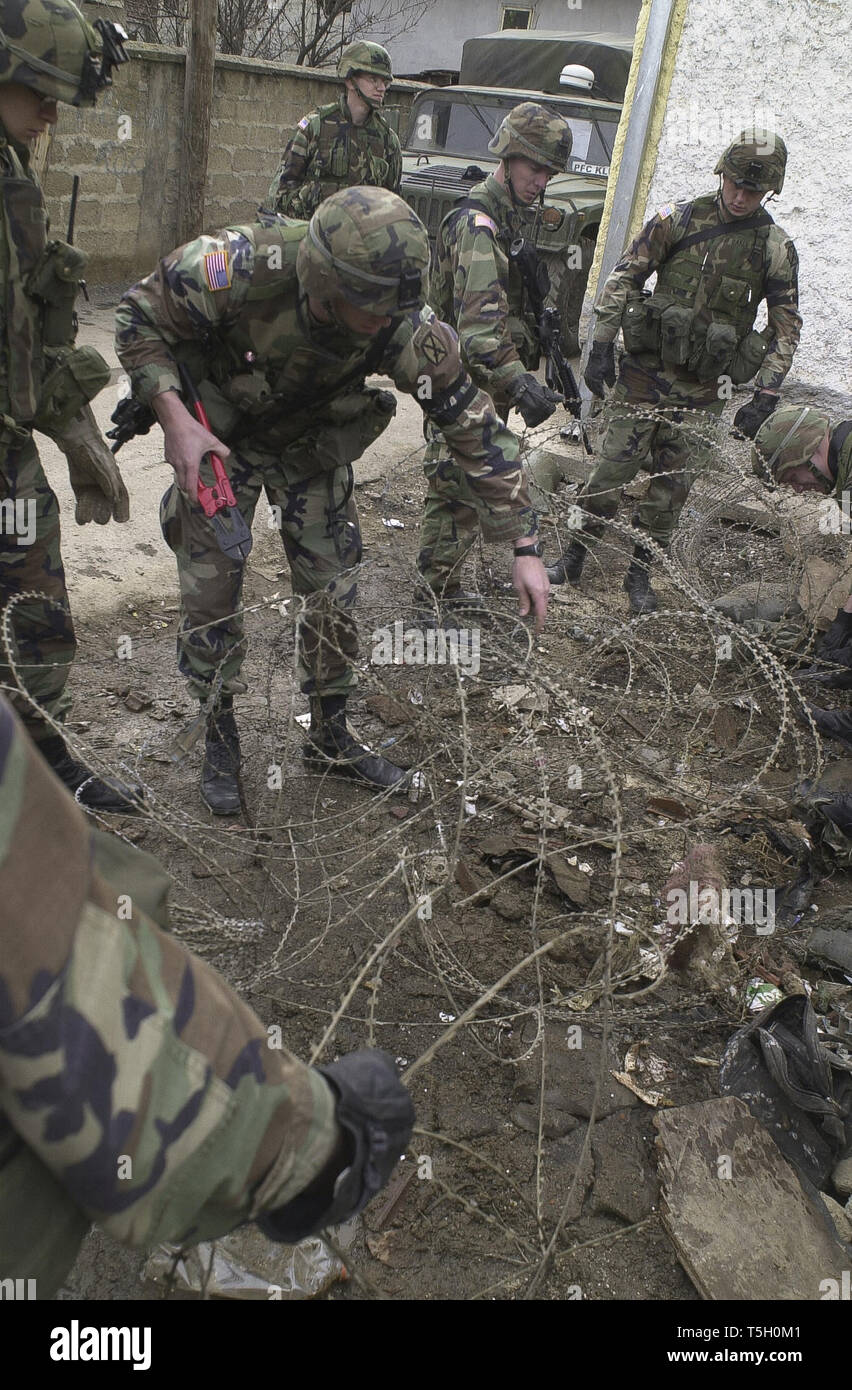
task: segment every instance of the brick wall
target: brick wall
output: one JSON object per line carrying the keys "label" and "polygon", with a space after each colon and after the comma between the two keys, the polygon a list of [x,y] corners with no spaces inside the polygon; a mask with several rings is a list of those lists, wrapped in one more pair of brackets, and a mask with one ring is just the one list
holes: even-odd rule
{"label": "brick wall", "polygon": [[[73,174],[81,175],[74,241],[90,255],[88,282],[107,291],[107,296],[151,270],[157,259],[177,243],[177,213],[184,74],[184,50],[133,43],[128,46],[134,60],[116,73],[115,86],[100,99],[97,108],[81,110],[62,105],[47,158],[44,189],[54,235],[65,237]],[[264,200],[283,147],[296,121],[316,106],[336,99],[340,88],[332,72],[217,55],[205,212],[206,229],[250,220],[258,203]],[[387,99],[387,107],[400,109],[400,127],[404,133],[407,112],[418,83],[395,83]]]}

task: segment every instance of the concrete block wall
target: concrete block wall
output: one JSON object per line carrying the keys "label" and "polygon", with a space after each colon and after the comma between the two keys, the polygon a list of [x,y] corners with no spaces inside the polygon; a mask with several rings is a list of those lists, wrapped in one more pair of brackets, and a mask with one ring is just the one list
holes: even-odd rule
{"label": "concrete block wall", "polygon": [[[48,155],[44,187],[53,236],[66,237],[73,174],[81,175],[74,241],[91,256],[87,276],[90,285],[118,291],[150,271],[159,257],[176,245],[185,51],[132,42],[129,46],[133,61],[116,72],[115,84],[93,109],[79,110],[62,105]],[[332,72],[217,55],[204,221],[206,230],[250,220],[258,203],[263,202],[282,151],[296,122],[307,112],[335,99],[341,89]],[[400,108],[400,128],[404,132],[407,112],[419,84],[396,83],[388,95],[387,106]]]}

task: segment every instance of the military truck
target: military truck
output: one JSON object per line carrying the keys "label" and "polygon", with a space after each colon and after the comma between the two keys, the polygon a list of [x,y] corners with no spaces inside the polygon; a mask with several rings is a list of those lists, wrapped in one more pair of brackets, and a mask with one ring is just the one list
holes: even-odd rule
{"label": "military truck", "polygon": [[430,88],[415,96],[403,149],[402,194],[425,223],[433,240],[440,222],[453,205],[498,165],[487,145],[506,114],[520,102],[533,100],[564,115],[572,127],[573,145],[568,173],[555,176],[548,185],[544,207],[525,210],[523,215],[550,273],[553,301],[560,312],[564,346],[571,351],[577,351],[577,324],[602,212],[614,141],[632,54],[632,40],[617,35],[567,34],[544,31],[507,30],[465,42],[458,85]]}

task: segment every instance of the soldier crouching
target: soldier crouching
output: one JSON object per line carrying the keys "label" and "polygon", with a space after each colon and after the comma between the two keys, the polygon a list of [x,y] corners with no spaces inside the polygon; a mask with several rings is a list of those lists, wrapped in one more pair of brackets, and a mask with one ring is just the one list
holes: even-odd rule
{"label": "soldier crouching", "polygon": [[[357,186],[330,196],[306,225],[274,217],[200,238],[165,257],[154,273],[126,294],[117,312],[117,348],[138,399],[150,403],[164,430],[166,458],[177,474],[160,510],[165,538],[177,556],[182,601],[179,666],[208,716],[202,798],[215,814],[238,813],[239,742],[232,707],[246,646],[239,609],[244,566],[222,553],[209,522],[195,502],[200,460],[211,450],[226,458],[239,509],[249,527],[262,489],[280,510],[282,539],[291,569],[294,592],[306,600],[299,636],[301,688],[310,698],[312,720],[305,757],[381,790],[400,785],[404,771],[358,744],[347,727],[344,706],[356,682],[357,637],[352,615],[362,543],[352,493],[352,464],[389,423],[394,397],[365,387],[365,377],[379,371],[414,398],[443,435],[470,484],[486,535],[510,541],[537,531],[516,441],[461,366],[455,335],[424,303],[429,250],[425,227],[401,199],[385,190]],[[533,611],[539,626],[545,618],[548,584],[544,568],[534,555],[516,561],[512,574],[523,614]],[[193,419],[180,397],[179,362],[190,367],[215,435]]]}

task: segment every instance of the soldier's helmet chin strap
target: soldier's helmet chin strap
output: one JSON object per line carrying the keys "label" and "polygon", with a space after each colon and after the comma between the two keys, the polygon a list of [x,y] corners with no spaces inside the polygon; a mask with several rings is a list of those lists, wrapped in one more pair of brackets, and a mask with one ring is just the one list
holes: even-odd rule
{"label": "soldier's helmet chin strap", "polygon": [[382,103],[372,98],[368,97],[358,84],[356,80],[356,74],[352,74],[349,79],[352,83],[354,89],[362,101],[367,105],[370,110],[376,110],[381,109]]}

